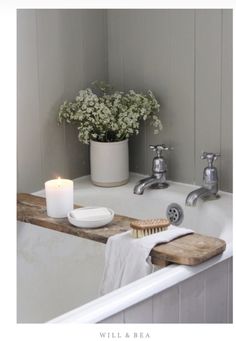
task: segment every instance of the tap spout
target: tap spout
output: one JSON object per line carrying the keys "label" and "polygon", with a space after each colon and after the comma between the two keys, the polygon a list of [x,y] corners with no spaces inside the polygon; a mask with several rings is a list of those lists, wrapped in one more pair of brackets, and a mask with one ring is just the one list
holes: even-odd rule
{"label": "tap spout", "polygon": [[217,196],[208,189],[204,187],[201,187],[189,193],[186,199],[185,204],[187,206],[195,206],[199,198],[204,198],[208,197]]}
{"label": "tap spout", "polygon": [[152,177],[148,177],[141,180],[135,185],[134,190],[134,194],[141,195],[142,195],[145,189],[150,186],[155,184],[159,181],[157,177],[151,176]]}

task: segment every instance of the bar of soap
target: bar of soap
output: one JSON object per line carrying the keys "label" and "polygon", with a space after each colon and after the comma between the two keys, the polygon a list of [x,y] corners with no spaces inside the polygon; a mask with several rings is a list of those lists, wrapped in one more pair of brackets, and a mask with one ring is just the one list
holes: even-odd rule
{"label": "bar of soap", "polygon": [[74,210],[70,212],[70,214],[74,219],[79,220],[98,220],[106,218],[110,216],[111,214],[111,213],[107,208],[103,207],[97,207],[95,208],[91,207],[79,208]]}

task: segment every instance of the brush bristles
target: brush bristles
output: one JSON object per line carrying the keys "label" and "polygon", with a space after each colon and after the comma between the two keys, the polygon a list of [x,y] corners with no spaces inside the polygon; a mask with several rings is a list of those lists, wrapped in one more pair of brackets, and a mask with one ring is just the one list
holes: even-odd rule
{"label": "brush bristles", "polygon": [[141,229],[143,230],[139,229],[136,229],[132,228],[132,236],[135,238],[140,238],[156,233],[167,230],[168,227],[157,227],[155,228],[151,228]]}
{"label": "brush bristles", "polygon": [[165,218],[160,218],[162,219],[155,219],[139,220],[135,220],[130,223],[130,225],[133,230],[132,234],[134,238],[140,238],[156,233],[166,230],[170,224],[169,220]]}

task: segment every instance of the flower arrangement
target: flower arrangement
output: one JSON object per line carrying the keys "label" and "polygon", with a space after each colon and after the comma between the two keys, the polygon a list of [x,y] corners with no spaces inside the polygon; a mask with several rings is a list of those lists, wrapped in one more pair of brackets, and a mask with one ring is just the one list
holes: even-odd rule
{"label": "flower arrangement", "polygon": [[127,139],[131,136],[139,134],[140,125],[140,121],[150,119],[151,123],[154,127],[154,133],[157,134],[162,128],[162,124],[159,118],[158,113],[160,109],[160,105],[150,90],[145,94],[137,93],[133,90],[129,90],[127,93],[119,91],[114,91],[110,85],[103,82],[94,82],[101,95],[98,95],[89,88],[80,91],[74,102],[69,102],[65,101],[60,107],[58,115],[58,122],[72,123],[77,125],[79,132],[78,138],[82,143],[89,144],[90,140],[102,142],[112,142],[121,141]]}

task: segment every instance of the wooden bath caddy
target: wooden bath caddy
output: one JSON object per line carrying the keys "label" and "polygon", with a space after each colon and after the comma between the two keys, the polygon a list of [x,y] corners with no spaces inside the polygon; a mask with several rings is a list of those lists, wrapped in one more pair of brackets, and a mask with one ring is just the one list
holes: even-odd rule
{"label": "wooden bath caddy", "polygon": [[[93,229],[76,228],[70,224],[67,218],[62,218],[58,219],[48,217],[46,211],[46,202],[45,198],[24,193],[17,194],[17,220],[37,225],[83,238],[92,240],[103,243],[106,243],[108,238],[116,234],[130,230],[130,222],[136,220],[125,216],[115,215],[113,221],[105,227]],[[225,250],[226,244],[223,240],[213,237],[201,235],[201,234],[194,233],[176,239],[168,243],[161,244],[153,248],[150,254],[151,258],[153,264],[163,267],[171,263],[186,265],[197,265],[221,253]],[[75,204],[75,208],[82,207]]]}

